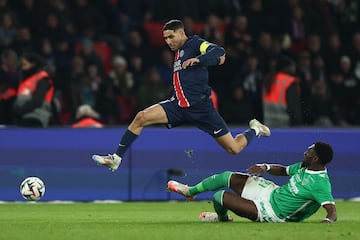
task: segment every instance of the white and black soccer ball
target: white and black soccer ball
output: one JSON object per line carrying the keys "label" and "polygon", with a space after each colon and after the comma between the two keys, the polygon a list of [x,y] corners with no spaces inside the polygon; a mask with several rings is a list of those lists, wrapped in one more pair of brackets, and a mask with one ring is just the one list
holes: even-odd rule
{"label": "white and black soccer ball", "polygon": [[25,199],[29,201],[37,201],[41,199],[44,196],[45,192],[45,185],[43,181],[40,178],[36,177],[27,177],[27,178],[23,180],[20,186],[20,192],[21,194],[24,198]]}

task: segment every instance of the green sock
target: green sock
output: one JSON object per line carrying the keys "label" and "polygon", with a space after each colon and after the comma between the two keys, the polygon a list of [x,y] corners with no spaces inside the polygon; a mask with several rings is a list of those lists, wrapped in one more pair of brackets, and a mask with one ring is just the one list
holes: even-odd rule
{"label": "green sock", "polygon": [[228,210],[227,209],[223,207],[223,195],[225,191],[223,190],[215,193],[213,197],[213,204],[215,211],[218,215],[219,221],[228,221],[228,213],[227,215]]}
{"label": "green sock", "polygon": [[229,187],[230,178],[232,174],[233,173],[229,171],[225,171],[224,173],[218,174],[213,175],[205,179],[196,185],[192,187],[189,188],[189,192],[191,196],[207,191],[210,191],[217,190],[224,187]]}

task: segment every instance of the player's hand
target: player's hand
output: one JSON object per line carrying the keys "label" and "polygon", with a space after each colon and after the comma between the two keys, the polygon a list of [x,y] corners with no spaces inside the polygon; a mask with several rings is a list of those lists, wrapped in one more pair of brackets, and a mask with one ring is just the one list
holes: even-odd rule
{"label": "player's hand", "polygon": [[248,168],[247,171],[250,175],[255,176],[262,176],[266,171],[266,167],[262,164],[256,164],[258,165],[254,165]]}
{"label": "player's hand", "polygon": [[201,61],[197,58],[190,58],[183,62],[182,67],[184,69],[185,69],[189,66],[192,66],[197,64]]}

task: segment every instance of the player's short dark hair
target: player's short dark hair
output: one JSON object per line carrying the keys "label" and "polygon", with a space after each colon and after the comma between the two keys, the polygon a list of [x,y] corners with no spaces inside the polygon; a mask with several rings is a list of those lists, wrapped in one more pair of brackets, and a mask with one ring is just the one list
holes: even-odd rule
{"label": "player's short dark hair", "polygon": [[174,20],[171,20],[165,23],[163,27],[163,31],[167,30],[171,30],[175,31],[179,29],[184,29],[184,25],[182,21],[177,19],[172,19]]}
{"label": "player's short dark hair", "polygon": [[323,142],[316,142],[314,147],[315,151],[321,162],[325,165],[331,161],[333,157],[333,150],[330,144]]}

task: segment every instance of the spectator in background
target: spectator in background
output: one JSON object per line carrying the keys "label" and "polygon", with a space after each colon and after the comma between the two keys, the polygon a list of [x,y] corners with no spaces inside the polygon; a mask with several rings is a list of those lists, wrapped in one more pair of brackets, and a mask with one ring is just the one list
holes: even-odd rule
{"label": "spectator in background", "polygon": [[223,24],[222,19],[217,16],[213,14],[210,14],[207,18],[202,31],[200,34],[200,36],[209,41],[219,45],[223,45],[224,43],[225,36],[224,35],[224,30],[222,24]]}
{"label": "spectator in background", "polygon": [[109,73],[109,77],[112,82],[112,84],[116,90],[117,94],[117,95],[122,96],[128,98],[133,94],[132,90],[134,86],[134,81],[132,73],[128,71],[128,65],[127,60],[122,56],[118,55],[113,58],[113,70]]}
{"label": "spectator in background", "polygon": [[200,18],[199,14],[204,7],[203,7],[199,1],[189,0],[179,0],[175,1],[161,0],[152,0],[149,6],[149,15],[153,21],[157,21],[162,22],[172,18],[176,18],[180,19],[184,16],[188,16],[196,20]]}
{"label": "spectator in background", "polygon": [[92,39],[87,38],[83,38],[80,43],[80,47],[79,51],[77,55],[78,55],[84,59],[85,63],[85,69],[89,69],[87,68],[91,65],[96,65],[99,71],[99,72],[102,76],[105,75],[105,67],[100,57],[95,51],[94,47],[94,43]]}
{"label": "spectator in background", "polygon": [[117,120],[117,123],[125,123],[129,121],[133,117],[135,100],[134,102],[134,90],[135,84],[134,80],[133,75],[128,69],[128,65],[127,60],[122,56],[118,55],[113,58],[113,70],[109,74],[110,81],[116,95],[116,101],[118,105],[121,109],[120,115]]}
{"label": "spectator in background", "polygon": [[[81,39],[87,38],[91,41],[94,49],[99,53],[103,50],[97,41],[106,41],[114,55],[119,54],[125,57],[129,64],[129,70],[134,76],[134,92],[141,83],[146,70],[160,62],[160,49],[152,47],[143,31],[144,21],[157,21],[168,20],[166,16],[177,16],[184,17],[183,22],[189,35],[200,33],[209,16],[215,16],[219,19],[221,32],[226,25],[227,34],[223,43],[227,53],[226,63],[220,68],[210,68],[209,83],[218,94],[220,103],[229,100],[231,82],[237,71],[243,67],[249,54],[256,54],[260,60],[259,70],[265,74],[270,71],[269,63],[273,64],[276,55],[283,54],[297,60],[304,50],[307,36],[316,35],[331,42],[324,52],[315,52],[314,56],[322,55],[325,65],[322,70],[331,71],[331,76],[340,75],[340,58],[345,54],[350,57],[355,77],[360,78],[360,47],[358,33],[360,22],[360,5],[358,0],[340,0],[336,1],[316,0],[287,0],[275,1],[253,0],[240,1],[228,0],[211,0],[206,2],[206,8],[201,6],[202,1],[186,0],[181,1],[153,0],[116,0],[112,1],[66,0],[0,0],[0,16],[7,16],[7,28],[1,29],[6,33],[0,35],[0,39],[7,39],[6,45],[0,46],[0,51],[5,48],[12,48],[19,55],[31,51],[38,51],[40,43],[44,37],[54,39],[51,44],[55,51],[59,38],[67,38],[69,57],[63,57],[60,61],[56,52],[56,69],[54,77],[58,91],[58,82],[62,83],[62,88],[69,88],[72,77],[67,77],[71,58],[79,52],[76,44],[73,50],[74,39],[78,39],[81,46]],[[319,78],[313,67],[315,62],[311,56],[309,68],[301,64],[298,74],[300,80],[304,124],[311,125],[315,119],[311,105],[311,91]],[[266,31],[270,36],[263,36],[268,47],[266,51],[259,46],[259,35]],[[279,41],[282,36],[287,36],[287,52],[279,51]],[[124,20],[122,27],[122,38],[119,38],[119,19]],[[66,94],[64,102],[72,103],[71,94]],[[74,118],[77,106],[70,104],[71,112]],[[9,37],[7,29],[16,30],[17,34]],[[133,68],[131,59],[135,59],[136,65],[142,68]],[[329,7],[332,8],[332,23],[329,19]],[[86,66],[93,65],[94,61],[89,62],[86,56]],[[320,44],[318,40],[316,44],[308,44],[311,48]],[[247,39],[248,35],[253,39],[249,44]],[[99,66],[101,77],[105,75]],[[106,64],[106,74],[110,70]],[[223,81],[216,81],[219,77]],[[228,88],[225,92],[224,85]]]}
{"label": "spectator in background", "polygon": [[9,12],[13,14],[14,12],[10,5],[9,6],[8,0],[0,0],[0,16],[4,14],[5,12]]}
{"label": "spectator in background", "polygon": [[118,97],[116,89],[115,89],[110,78],[105,78],[100,85],[98,90],[96,93],[96,104],[95,108],[99,113],[102,117],[102,121],[107,125],[115,125],[119,124],[122,110],[122,106],[118,104]]}
{"label": "spectator in background", "polygon": [[55,45],[58,39],[63,38],[67,33],[65,29],[65,27],[60,24],[59,18],[55,13],[51,12],[46,14],[45,19],[45,20],[41,25],[38,36],[41,40],[45,38],[49,40],[52,45]]}
{"label": "spectator in background", "polygon": [[223,110],[220,114],[226,119],[229,124],[242,125],[244,125],[248,123],[255,115],[253,111],[254,109],[245,92],[242,85],[236,82],[232,85],[231,97],[226,100],[223,104]]}
{"label": "spectator in background", "polygon": [[78,78],[81,74],[84,74],[86,70],[85,61],[81,56],[76,55],[71,59],[70,70],[70,78],[72,83],[75,83]]}
{"label": "spectator in background", "polygon": [[242,90],[243,90],[247,100],[251,105],[253,117],[257,119],[263,120],[263,110],[262,95],[263,81],[264,75],[260,70],[258,64],[258,58],[254,55],[250,55],[247,59],[241,70],[236,74],[234,74],[234,82],[242,86]]}
{"label": "spectator in background", "polygon": [[[45,38],[43,39],[42,39],[40,43],[38,52],[44,59],[46,63],[47,67],[50,72],[54,72],[56,71],[55,60],[55,55],[53,47],[53,45],[49,39]],[[55,87],[57,87],[56,85]]]}
{"label": "spectator in background", "polygon": [[358,118],[359,97],[360,81],[355,75],[353,71],[352,61],[351,61],[350,57],[345,55],[340,60],[340,75],[331,79],[332,95],[335,101],[338,103],[341,110],[341,116],[344,116],[344,119],[350,124],[356,124],[358,121],[357,116]]}
{"label": "spectator in background", "polygon": [[201,29],[203,27],[202,22],[200,22],[201,26],[201,28],[198,28],[197,29],[195,21],[192,17],[186,16],[184,16],[183,19],[184,26],[188,35],[196,35],[200,34]]}
{"label": "spectator in background", "polygon": [[12,49],[17,50],[15,51],[19,54],[17,55],[22,55],[26,52],[31,52],[35,50],[34,41],[32,34],[29,28],[25,26],[18,28],[17,34],[15,38],[10,45]]}
{"label": "spectator in background", "polygon": [[[71,14],[68,3],[67,4],[66,0],[49,0],[47,4],[48,12],[52,13],[56,15],[58,19],[59,25],[64,27],[66,28],[71,21]],[[29,0],[32,1],[34,0]]]}
{"label": "spectator in background", "polygon": [[73,85],[72,98],[72,102],[75,106],[79,106],[83,104],[86,104],[91,106],[95,106],[96,102],[96,96],[95,98],[96,92],[93,90],[92,85],[91,78],[87,72],[80,74],[77,76],[76,83],[75,81]]}
{"label": "spectator in background", "polygon": [[9,12],[5,12],[3,15],[0,15],[0,49],[3,48],[9,47],[15,38],[17,34],[17,25],[15,21],[15,17]]}
{"label": "spectator in background", "polygon": [[1,54],[0,80],[0,124],[5,124],[9,125],[12,124],[13,116],[12,111],[13,105],[16,95],[19,77],[16,71],[18,56],[14,50],[10,49],[5,49]]}
{"label": "spectator in background", "polygon": [[173,72],[173,62],[174,64],[173,57],[173,53],[167,48],[163,48],[161,52],[161,58],[160,62],[157,66],[157,70],[163,82],[163,85],[167,87],[172,87],[173,80],[172,76]]}
{"label": "spectator in background", "polygon": [[135,112],[137,112],[148,107],[150,101],[151,102],[159,102],[166,98],[170,96],[170,92],[168,87],[164,85],[163,80],[161,76],[156,68],[150,68],[144,81],[143,84],[140,85],[136,95],[136,107]]}
{"label": "spectator in background", "polygon": [[100,115],[90,106],[86,104],[84,105],[79,106],[76,112],[76,121],[70,126],[73,128],[103,128],[104,126],[100,121]]}
{"label": "spectator in background", "polygon": [[53,47],[54,49],[55,64],[56,74],[54,81],[55,81],[55,88],[60,91],[68,98],[72,95],[70,94],[71,90],[71,65],[72,59],[74,56],[74,52],[72,47],[71,40],[64,36],[59,38],[58,38]]}
{"label": "spectator in background", "polygon": [[257,40],[257,44],[253,52],[256,55],[258,59],[259,68],[262,69],[265,73],[270,71],[270,67],[271,59],[272,59],[277,56],[276,55],[275,51],[273,49],[273,36],[268,32],[261,32]]}
{"label": "spectator in background", "polygon": [[335,33],[330,35],[327,39],[327,43],[324,48],[324,60],[326,67],[329,71],[334,70],[339,68],[340,57],[341,58],[344,54],[345,56],[345,50],[339,35]]}
{"label": "spectator in background", "polygon": [[323,48],[321,39],[319,35],[317,34],[312,34],[308,36],[306,42],[306,49],[309,53],[310,54],[310,58],[312,59],[316,56],[320,55],[321,56],[323,52],[322,53],[322,48]]}
{"label": "spectator in background", "polygon": [[39,28],[41,21],[40,17],[41,19],[42,15],[40,13],[39,8],[35,2],[35,0],[22,0],[17,3],[17,11],[19,20],[23,27],[24,28],[28,28],[29,32],[33,35],[38,33]]}
{"label": "spectator in background", "polygon": [[128,37],[126,40],[126,45],[125,58],[128,59],[133,55],[137,54],[138,55],[142,57],[145,66],[151,65],[154,61],[154,57],[155,57],[149,43],[148,44],[147,40],[144,35],[144,32],[139,29],[135,28],[131,28],[128,33]]}
{"label": "spectator in background", "polygon": [[354,33],[352,39],[351,46],[349,51],[349,55],[351,59],[353,68],[352,68],[357,79],[360,79],[360,28],[359,31]]}
{"label": "spectator in background", "polygon": [[45,61],[38,55],[34,53],[25,53],[21,59],[21,69],[22,77],[17,92],[17,96],[14,105],[14,116],[16,125],[26,127],[40,127],[44,128],[49,126],[50,121],[52,114],[52,104],[54,92],[54,88],[52,80],[49,74],[45,69]]}
{"label": "spectator in background", "polygon": [[134,91],[137,91],[138,87],[141,85],[145,78],[147,68],[149,67],[147,66],[145,66],[143,59],[140,55],[136,54],[134,54],[130,56],[129,61],[129,71],[133,74],[134,84]]}
{"label": "spectator in background", "polygon": [[264,10],[263,1],[261,0],[250,0],[248,1],[247,2],[247,6],[245,6],[245,12],[248,19],[248,27],[250,35],[254,37],[254,39],[260,38],[259,37],[260,33],[263,32],[269,31],[269,26],[267,25],[271,22]]}
{"label": "spectator in background", "polygon": [[331,127],[336,126],[343,125],[343,121],[339,115],[338,110],[338,106],[335,102],[331,97],[329,88],[325,81],[317,81],[314,86],[313,101],[314,123],[311,125],[321,127]]}
{"label": "spectator in background", "polygon": [[216,0],[207,0],[206,3],[206,8],[202,7],[202,5],[199,6],[201,7],[199,10],[200,14],[202,17],[202,19],[205,19],[207,15],[212,14],[213,14],[221,18],[227,24],[229,24],[232,18],[242,12],[243,8],[242,3],[243,1],[224,0],[220,1]]}
{"label": "spectator in background", "polygon": [[151,18],[149,10],[152,1],[142,0],[121,0],[116,3],[116,15],[119,26],[120,33],[122,38],[126,39],[130,28],[141,28],[144,22],[149,20]]}
{"label": "spectator in background", "polygon": [[358,28],[360,22],[359,9],[359,5],[358,0],[338,0],[340,1],[336,1],[335,10],[336,15],[335,19],[338,32],[340,33],[341,39],[343,41],[347,42],[351,41],[351,38],[353,34]]}
{"label": "spectator in background", "polygon": [[299,87],[294,76],[295,70],[295,65],[293,61],[287,57],[283,57],[278,60],[277,66],[278,70],[277,72],[268,74],[264,81],[263,103],[264,105],[264,122],[272,127],[283,127],[298,126],[302,124],[301,106],[300,104]]}
{"label": "spectator in background", "polygon": [[318,81],[327,81],[327,72],[324,60],[322,56],[320,55],[317,55],[313,56],[313,57],[311,74],[314,80],[314,83],[311,85],[313,85]]}
{"label": "spectator in background", "polygon": [[296,74],[301,91],[300,92],[301,106],[302,110],[303,122],[310,126],[314,119],[313,120],[312,100],[313,102],[312,95],[312,90],[315,79],[313,79],[312,73],[312,65],[311,58],[309,52],[304,50],[297,55],[298,59],[297,65]]}
{"label": "spectator in background", "polygon": [[241,14],[236,16],[235,17],[232,22],[228,25],[227,26],[225,34],[225,40],[226,44],[232,46],[236,45],[236,43],[240,41],[244,43],[248,49],[252,44],[252,37],[249,32],[248,27],[248,20],[246,16],[246,15]]}
{"label": "spectator in background", "polygon": [[292,17],[290,23],[287,30],[286,31],[290,36],[292,40],[292,50],[297,53],[304,50],[306,42],[305,31],[304,15],[304,11],[302,7],[298,5],[294,5],[296,6],[292,6]]}
{"label": "spectator in background", "polygon": [[94,35],[105,33],[108,29],[107,27],[106,17],[99,5],[102,1],[77,0],[76,0],[73,0],[69,6],[70,7],[71,17],[73,23],[78,34],[83,37],[88,37],[86,31],[90,30],[97,34]]}

